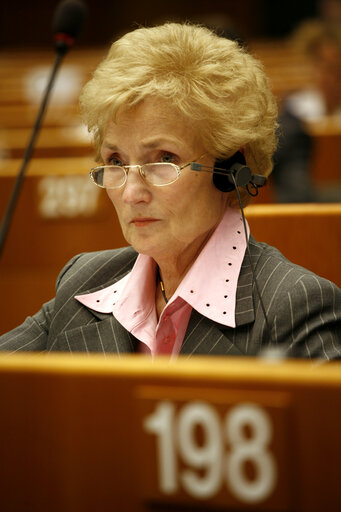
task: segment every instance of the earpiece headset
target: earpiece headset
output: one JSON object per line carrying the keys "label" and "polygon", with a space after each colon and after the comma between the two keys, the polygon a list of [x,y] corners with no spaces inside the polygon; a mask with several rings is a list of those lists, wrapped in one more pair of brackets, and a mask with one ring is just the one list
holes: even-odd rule
{"label": "earpiece headset", "polygon": [[233,155],[229,159],[217,160],[213,168],[196,163],[195,162],[191,163],[191,170],[209,172],[213,172],[213,182],[217,189],[223,192],[230,192],[234,190],[236,186],[239,187],[245,186],[248,192],[252,196],[256,196],[258,193],[258,188],[264,186],[266,183],[266,179],[264,176],[253,174],[250,168],[246,164],[244,155],[239,150]]}
{"label": "earpiece headset", "polygon": [[[244,155],[239,150],[231,157],[224,160],[218,160],[214,166],[213,183],[218,189],[224,192],[229,192],[235,190],[235,184],[238,186],[245,186],[249,194],[253,196],[258,195],[258,187],[263,187],[266,183],[266,178],[260,175],[252,174],[251,169],[246,164]],[[232,177],[233,174],[234,180]]]}

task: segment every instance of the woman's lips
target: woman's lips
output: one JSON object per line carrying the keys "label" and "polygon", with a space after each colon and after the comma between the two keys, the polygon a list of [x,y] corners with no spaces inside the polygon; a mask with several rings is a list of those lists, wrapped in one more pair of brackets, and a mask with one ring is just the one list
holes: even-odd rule
{"label": "woman's lips", "polygon": [[144,227],[149,225],[155,222],[158,222],[159,220],[160,219],[150,218],[135,218],[130,221],[131,224],[134,224],[135,227]]}

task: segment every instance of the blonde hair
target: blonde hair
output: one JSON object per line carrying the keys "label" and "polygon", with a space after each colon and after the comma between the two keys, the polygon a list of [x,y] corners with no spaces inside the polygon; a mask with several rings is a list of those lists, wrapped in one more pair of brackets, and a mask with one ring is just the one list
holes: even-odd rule
{"label": "blonde hair", "polygon": [[91,80],[84,86],[80,99],[81,112],[84,120],[93,136],[98,156],[107,120],[114,119],[119,108],[133,106],[150,96],[160,97],[167,101],[184,116],[190,118],[197,126],[206,150],[217,158],[227,158],[243,147],[245,151],[246,162],[254,173],[268,176],[272,169],[272,158],[276,145],[276,131],[277,106],[261,64],[235,42],[217,35],[206,28],[190,24],[167,23],[153,28],[140,28],[128,33],[112,44],[107,56],[96,69]]}

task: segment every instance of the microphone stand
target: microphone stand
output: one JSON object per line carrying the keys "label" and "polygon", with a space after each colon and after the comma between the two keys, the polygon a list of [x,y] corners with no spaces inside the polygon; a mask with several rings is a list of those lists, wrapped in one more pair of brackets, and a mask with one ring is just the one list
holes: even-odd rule
{"label": "microphone stand", "polygon": [[20,191],[27,166],[31,158],[32,153],[46,109],[48,101],[55,79],[58,70],[65,52],[61,49],[57,54],[47,87],[46,88],[43,100],[34,125],[29,142],[25,150],[24,156],[20,170],[13,187],[11,195],[3,220],[0,231],[0,258],[4,247],[10,224]]}

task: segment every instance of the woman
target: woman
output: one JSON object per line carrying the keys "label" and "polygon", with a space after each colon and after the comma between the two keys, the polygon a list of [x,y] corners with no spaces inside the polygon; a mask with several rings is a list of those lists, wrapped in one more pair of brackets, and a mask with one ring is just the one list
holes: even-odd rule
{"label": "woman", "polygon": [[[282,347],[287,356],[335,358],[340,356],[340,316],[341,292],[335,285],[289,262],[275,249],[257,242],[250,236],[248,254],[242,219],[238,209],[236,195],[225,175],[211,174],[214,166],[227,167],[217,160],[229,158],[241,168],[245,161],[259,184],[271,171],[273,154],[276,144],[276,105],[260,63],[233,42],[219,37],[204,28],[189,25],[167,24],[155,28],[139,29],[127,34],[113,44],[106,59],[101,63],[84,89],[81,98],[81,107],[85,122],[93,135],[99,166],[91,171],[91,179],[98,185],[105,188],[117,212],[125,238],[131,247],[77,256],[66,265],[58,279],[56,297],[18,328],[0,338],[2,350],[92,351],[121,353],[137,351],[154,355],[169,354],[255,355],[270,345]],[[241,201],[245,206],[250,196],[243,186],[240,191]]]}

